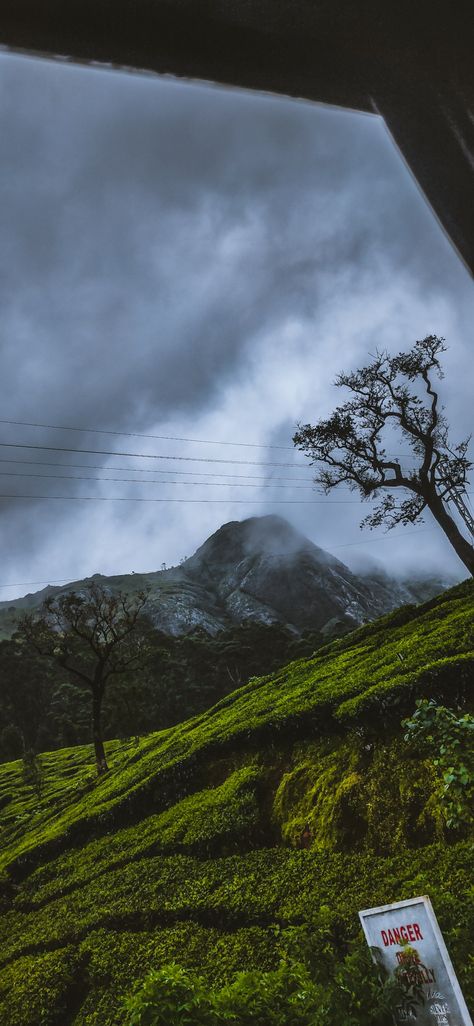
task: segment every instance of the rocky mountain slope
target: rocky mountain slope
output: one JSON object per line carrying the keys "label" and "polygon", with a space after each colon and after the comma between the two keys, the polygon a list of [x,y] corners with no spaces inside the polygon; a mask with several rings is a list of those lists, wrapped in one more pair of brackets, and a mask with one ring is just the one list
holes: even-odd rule
{"label": "rocky mountain slope", "polygon": [[[422,601],[440,592],[448,583],[439,578],[420,581],[398,582],[381,574],[355,575],[345,564],[314,544],[282,518],[271,515],[231,522],[222,526],[192,556],[177,567],[152,573],[110,577],[95,575],[93,579],[113,590],[137,591],[141,588],[150,589],[146,612],[156,627],[172,635],[181,635],[200,628],[211,634],[236,623],[251,620],[267,624],[283,623],[297,631],[312,629],[325,631],[329,634],[341,627],[353,627],[384,614],[402,604]],[[85,588],[91,578],[58,588],[48,588],[13,602],[0,603],[0,636],[11,635],[19,611],[37,607],[47,595]]]}

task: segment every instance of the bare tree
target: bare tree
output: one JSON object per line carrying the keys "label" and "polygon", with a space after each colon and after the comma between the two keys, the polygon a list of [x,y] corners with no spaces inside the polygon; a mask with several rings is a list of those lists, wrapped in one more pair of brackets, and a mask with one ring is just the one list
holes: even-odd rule
{"label": "bare tree", "polygon": [[[390,528],[400,524],[405,525],[420,520],[425,509],[429,509],[469,572],[474,576],[474,551],[448,512],[446,501],[453,492],[464,491],[472,464],[467,457],[469,438],[453,446],[448,438],[448,424],[434,386],[434,377],[443,378],[439,355],[447,350],[443,338],[430,336],[415,342],[411,350],[391,357],[387,352],[376,353],[369,365],[351,373],[340,373],[335,384],[348,389],[352,396],[329,416],[315,425],[299,425],[292,441],[320,468],[314,480],[328,493],[340,484],[346,484],[364,499],[378,498],[381,492],[385,493],[376,507],[360,524],[371,528],[385,524]],[[403,471],[400,459],[387,454],[387,447],[397,435],[410,446],[415,459],[413,467]],[[411,493],[408,498],[396,498],[393,493],[398,490]]]}
{"label": "bare tree", "polygon": [[38,653],[57,663],[67,671],[73,680],[90,690],[92,702],[92,733],[98,776],[108,771],[102,733],[102,704],[110,678],[138,669],[142,661],[142,642],[137,630],[138,621],[147,597],[146,591],[130,597],[120,592],[113,594],[93,582],[81,593],[70,592],[46,599],[38,614],[26,614],[19,622],[19,632]]}

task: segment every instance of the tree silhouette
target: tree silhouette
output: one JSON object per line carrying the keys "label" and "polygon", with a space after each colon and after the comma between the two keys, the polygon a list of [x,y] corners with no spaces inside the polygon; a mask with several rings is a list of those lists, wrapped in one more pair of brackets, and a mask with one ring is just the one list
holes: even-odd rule
{"label": "tree silhouette", "polygon": [[[375,498],[384,493],[378,505],[360,524],[371,528],[386,524],[389,529],[399,524],[405,525],[420,520],[425,509],[429,509],[469,572],[474,576],[474,551],[448,512],[446,501],[452,493],[464,491],[472,464],[467,457],[469,438],[453,446],[448,438],[448,424],[433,383],[435,377],[443,378],[439,355],[447,350],[443,338],[430,336],[415,342],[411,350],[391,357],[387,352],[376,353],[369,365],[350,373],[340,373],[335,384],[348,389],[352,396],[328,417],[314,425],[299,425],[292,441],[320,468],[314,480],[328,493],[340,484],[347,484],[365,500]],[[400,460],[387,454],[394,427],[417,459],[410,471],[403,470]],[[411,492],[408,498],[395,498],[395,491]]]}
{"label": "tree silhouette", "polygon": [[103,741],[101,716],[103,699],[110,678],[140,668],[143,656],[142,638],[137,631],[138,621],[147,597],[146,592],[141,592],[130,597],[121,592],[112,593],[93,582],[81,593],[72,592],[46,598],[38,614],[25,614],[19,622],[19,634],[40,654],[64,668],[76,683],[89,689],[91,694],[92,734],[98,776],[108,771],[108,767]]}

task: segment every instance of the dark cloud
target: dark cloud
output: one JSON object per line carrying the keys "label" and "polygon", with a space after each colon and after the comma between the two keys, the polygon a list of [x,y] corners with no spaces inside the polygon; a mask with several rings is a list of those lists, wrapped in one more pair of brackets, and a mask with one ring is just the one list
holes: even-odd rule
{"label": "dark cloud", "polygon": [[[342,363],[363,362],[377,344],[402,349],[416,337],[433,331],[451,338],[446,395],[461,435],[468,431],[469,387],[463,369],[472,305],[469,279],[378,119],[275,98],[5,56],[0,57],[0,125],[2,144],[0,196],[1,411],[13,419],[289,444],[295,422],[327,412],[335,400],[329,384]],[[246,506],[224,505],[126,508],[111,504],[2,502],[4,576],[11,580],[115,569],[129,569],[135,555],[148,568],[185,554],[224,519],[267,511],[278,496],[254,492]],[[279,507],[316,541],[331,547],[357,535],[358,509],[344,507]],[[3,427],[2,439],[112,449],[109,437]],[[3,492],[78,494],[111,493],[112,485],[1,478]],[[436,558],[451,566],[449,554],[429,539],[425,547],[403,542],[390,550],[428,564]],[[170,444],[167,451],[207,455],[252,452]],[[121,438],[119,449],[156,451],[156,443]],[[132,486],[116,484],[116,494],[130,493]],[[75,462],[98,463],[98,458],[83,456]]]}

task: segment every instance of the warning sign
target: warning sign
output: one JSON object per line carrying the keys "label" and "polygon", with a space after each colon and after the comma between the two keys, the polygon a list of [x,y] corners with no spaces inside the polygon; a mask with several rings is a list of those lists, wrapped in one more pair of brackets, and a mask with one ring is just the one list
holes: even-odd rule
{"label": "warning sign", "polygon": [[366,910],[359,913],[363,929],[374,960],[394,984],[394,998],[393,1017],[398,1026],[474,1026],[463,997],[429,898],[425,896],[407,901]]}

